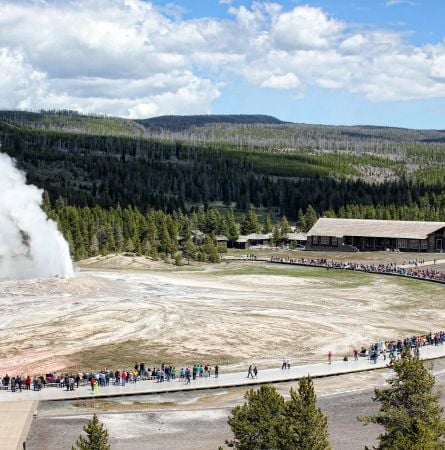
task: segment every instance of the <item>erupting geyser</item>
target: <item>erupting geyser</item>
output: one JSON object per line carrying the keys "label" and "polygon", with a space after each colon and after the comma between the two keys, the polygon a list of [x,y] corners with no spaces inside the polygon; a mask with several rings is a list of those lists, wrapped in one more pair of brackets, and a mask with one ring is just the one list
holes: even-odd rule
{"label": "erupting geyser", "polygon": [[18,279],[57,276],[72,276],[73,268],[68,245],[54,221],[49,220],[41,208],[42,198],[42,191],[35,186],[26,184],[25,175],[16,168],[12,159],[4,154],[0,154],[0,279]]}

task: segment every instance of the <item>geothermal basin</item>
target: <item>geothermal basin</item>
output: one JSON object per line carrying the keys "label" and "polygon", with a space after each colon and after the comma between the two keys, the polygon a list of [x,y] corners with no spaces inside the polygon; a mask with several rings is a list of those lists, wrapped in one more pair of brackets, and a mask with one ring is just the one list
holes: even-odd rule
{"label": "geothermal basin", "polygon": [[103,368],[122,369],[144,361],[148,368],[163,362],[179,366],[200,363],[218,364],[226,371],[244,369],[247,364],[254,363],[262,367],[279,365],[284,356],[290,357],[293,363],[324,360],[329,349],[339,357],[361,345],[367,345],[372,341],[443,329],[445,314],[445,286],[419,281],[368,274],[301,267],[284,267],[262,263],[231,262],[217,265],[177,268],[160,264],[147,270],[134,270],[128,266],[115,270],[87,264],[71,278],[56,278],[14,281],[0,281],[0,372],[25,374],[64,370],[86,370]]}

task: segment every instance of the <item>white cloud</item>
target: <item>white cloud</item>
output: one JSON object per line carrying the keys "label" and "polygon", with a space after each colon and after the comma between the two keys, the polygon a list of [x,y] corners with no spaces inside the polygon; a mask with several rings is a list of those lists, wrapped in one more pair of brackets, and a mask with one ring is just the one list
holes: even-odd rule
{"label": "white cloud", "polygon": [[26,63],[22,55],[18,51],[14,51],[4,48],[0,48],[0,109],[13,109],[17,108],[24,109],[31,108],[36,98],[45,95],[46,89],[46,79],[45,74],[34,69],[30,64]]}
{"label": "white cloud", "polygon": [[284,75],[272,75],[261,83],[261,86],[264,87],[280,89],[295,89],[300,87],[301,83],[298,77],[294,73],[290,73],[290,72]]}
{"label": "white cloud", "polygon": [[432,78],[438,81],[443,82],[445,83],[445,52],[441,55],[434,59],[434,61],[431,66],[430,74],[431,78]]}
{"label": "white cloud", "polygon": [[393,6],[402,5],[400,4],[405,4],[413,6],[415,4],[414,1],[410,0],[387,0],[386,5],[390,7]]}
{"label": "white cloud", "polygon": [[330,16],[320,8],[299,5],[287,11],[278,2],[254,1],[250,7],[229,5],[227,19],[206,18],[187,20],[177,16],[174,20],[146,0],[73,0],[69,2],[21,0],[0,0],[0,108],[66,108],[136,117],[172,113],[211,113],[213,101],[220,96],[222,85],[241,78],[257,88],[287,89],[296,94],[303,94],[312,86],[350,92],[378,102],[439,97],[445,96],[445,43],[420,46],[408,45],[403,34],[389,29],[359,28]]}
{"label": "white cloud", "polygon": [[291,12],[281,14],[276,17],[272,26],[271,32],[272,36],[278,47],[290,50],[300,49],[325,48],[332,44],[332,42],[336,41],[344,27],[342,23],[330,18],[319,8],[315,8],[308,6],[295,7]]}

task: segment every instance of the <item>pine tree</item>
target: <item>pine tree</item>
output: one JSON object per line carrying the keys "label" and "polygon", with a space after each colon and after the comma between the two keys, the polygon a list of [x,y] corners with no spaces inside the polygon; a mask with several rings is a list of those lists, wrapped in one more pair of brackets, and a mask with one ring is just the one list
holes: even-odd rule
{"label": "pine tree", "polygon": [[284,216],[283,216],[280,223],[280,236],[283,238],[285,238],[287,234],[291,232],[291,228],[286,217]]}
{"label": "pine tree", "polygon": [[327,419],[323,412],[317,406],[317,402],[312,380],[309,376],[300,379],[298,391],[291,389],[290,393],[291,399],[285,403],[283,418],[276,433],[276,439],[275,448],[279,450],[295,449],[316,450],[325,450],[330,449],[328,438],[327,425]]}
{"label": "pine tree", "polygon": [[392,367],[396,375],[388,381],[390,387],[386,389],[375,389],[374,401],[380,402],[380,410],[375,416],[359,417],[359,421],[365,423],[376,423],[385,427],[385,433],[379,436],[379,445],[375,449],[405,449],[410,450],[433,449],[444,449],[445,421],[442,417],[443,410],[438,402],[439,394],[433,392],[435,378],[426,368],[423,361],[413,357],[410,350],[406,348],[403,352],[400,360],[392,362]]}
{"label": "pine tree", "polygon": [[252,233],[256,233],[259,231],[260,227],[257,215],[254,210],[250,209],[243,218],[240,224],[240,233],[243,235],[247,235]]}
{"label": "pine tree", "polygon": [[95,233],[91,235],[91,237],[89,247],[89,255],[92,256],[97,256],[99,253],[99,244],[96,233]]}
{"label": "pine tree", "polygon": [[301,208],[298,210],[297,221],[297,227],[300,231],[305,232],[307,229],[305,217]]}
{"label": "pine tree", "polygon": [[278,424],[281,419],[284,407],[284,399],[272,386],[262,386],[257,390],[251,390],[247,391],[244,397],[247,401],[241,406],[236,406],[232,411],[228,421],[235,438],[226,442],[226,444],[239,450],[269,449],[273,448],[275,440],[274,430],[278,428]]}
{"label": "pine tree", "polygon": [[280,240],[281,236],[280,230],[278,226],[279,225],[274,225],[272,233],[272,238],[271,238],[273,246],[277,246]]}
{"label": "pine tree", "polygon": [[48,215],[50,214],[51,208],[51,201],[48,192],[45,190],[42,197],[42,208],[44,212]]}
{"label": "pine tree", "polygon": [[305,218],[306,229],[303,231],[309,231],[316,222],[318,218],[317,215],[316,211],[314,209],[311,205],[309,205],[306,211]]}
{"label": "pine tree", "polygon": [[190,259],[195,259],[196,257],[197,250],[196,246],[191,239],[188,239],[184,242],[183,247],[183,257],[188,260],[188,264],[190,263]]}
{"label": "pine tree", "polygon": [[262,230],[262,233],[266,234],[271,232],[273,227],[271,218],[270,214],[267,214],[264,219]]}
{"label": "pine tree", "polygon": [[110,450],[110,447],[108,443],[108,432],[102,423],[100,423],[98,418],[96,414],[94,414],[92,419],[83,427],[83,429],[87,436],[80,435],[76,443],[72,448],[72,450]]}
{"label": "pine tree", "polygon": [[227,213],[228,232],[227,237],[229,241],[234,242],[239,238],[239,233],[234,214],[232,209],[230,208]]}
{"label": "pine tree", "polygon": [[209,262],[214,263],[220,262],[220,255],[218,252],[218,248],[215,243],[213,239],[210,237],[206,237],[201,247],[202,251],[205,252],[208,258]]}

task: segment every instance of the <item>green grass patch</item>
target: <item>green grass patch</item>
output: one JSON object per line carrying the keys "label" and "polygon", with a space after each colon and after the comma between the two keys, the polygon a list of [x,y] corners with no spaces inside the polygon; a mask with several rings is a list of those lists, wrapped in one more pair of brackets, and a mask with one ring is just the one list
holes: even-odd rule
{"label": "green grass patch", "polygon": [[280,276],[299,277],[330,280],[343,283],[347,286],[352,284],[359,285],[372,283],[378,275],[352,271],[342,270],[337,270],[314,267],[277,265],[273,264],[247,263],[242,267],[237,266],[232,268],[229,265],[222,269],[211,273],[211,275],[218,276],[236,276],[257,275]]}

